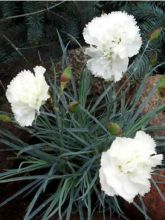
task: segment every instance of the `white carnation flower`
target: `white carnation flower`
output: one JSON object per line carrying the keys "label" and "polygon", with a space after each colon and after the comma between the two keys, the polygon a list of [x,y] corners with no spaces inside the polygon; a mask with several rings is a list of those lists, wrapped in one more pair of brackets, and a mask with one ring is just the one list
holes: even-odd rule
{"label": "white carnation flower", "polygon": [[139,32],[139,28],[133,16],[129,15],[125,12],[117,12],[113,12],[109,14],[104,14],[100,17],[95,17],[92,21],[88,23],[84,29],[83,34],[85,41],[91,46],[84,52],[92,58],[87,61],[87,66],[94,76],[103,78],[106,80],[114,80],[115,82],[119,81],[122,77],[123,73],[127,70],[129,58],[137,54],[138,53],[142,43],[141,37]]}
{"label": "white carnation flower", "polygon": [[129,202],[133,202],[134,197],[139,194],[142,196],[146,193],[150,191],[150,182],[149,180],[154,167],[161,164],[163,158],[163,154],[156,154],[156,149],[155,151],[156,145],[154,139],[149,135],[142,131],[137,131],[135,138],[117,137],[112,144],[110,149],[107,151],[102,153],[101,162],[101,167],[99,172],[100,176],[100,181],[102,190],[108,195],[111,196],[118,195],[122,197]]}
{"label": "white carnation flower", "polygon": [[39,110],[42,104],[49,98],[48,91],[49,87],[46,82],[44,76],[45,71],[46,71],[44,67],[40,66],[36,66],[34,69],[34,75],[31,71],[27,70],[24,70],[19,73],[9,84],[6,92],[6,96],[8,100],[11,104],[12,110],[14,114],[16,121],[22,126],[30,126],[34,120],[37,112],[37,114],[39,114]]}

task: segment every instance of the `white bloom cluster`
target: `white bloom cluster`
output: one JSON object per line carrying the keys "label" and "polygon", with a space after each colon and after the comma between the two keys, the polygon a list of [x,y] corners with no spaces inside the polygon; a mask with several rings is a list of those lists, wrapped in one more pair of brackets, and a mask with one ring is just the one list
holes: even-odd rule
{"label": "white bloom cluster", "polygon": [[34,69],[35,76],[32,72],[28,70],[24,70],[19,73],[9,84],[6,92],[6,96],[8,100],[11,104],[12,110],[14,114],[16,121],[22,126],[28,126],[32,125],[33,120],[35,119],[36,113],[39,114],[39,110],[42,104],[49,98],[48,91],[49,87],[46,82],[44,76],[45,71],[46,71],[44,67],[40,66],[36,66]]}
{"label": "white bloom cluster", "polygon": [[151,136],[142,131],[137,131],[135,138],[117,137],[112,144],[110,149],[107,151],[102,153],[101,161],[100,176],[100,181],[102,189],[106,194],[110,196],[119,195],[129,202],[132,202],[135,196],[139,194],[143,196],[146,193],[150,191],[150,182],[149,180],[151,177],[152,168],[156,166],[161,164],[163,157],[162,153],[157,155],[155,149],[156,145],[154,140],[151,137]]}
{"label": "white bloom cluster", "polygon": [[87,66],[94,76],[102,78],[106,80],[114,80],[115,82],[119,81],[122,77],[123,73],[127,70],[129,58],[137,54],[138,53],[142,43],[141,37],[139,32],[139,28],[133,16],[129,15],[125,12],[113,12],[109,14],[104,14],[100,17],[95,17],[92,21],[88,23],[84,29],[83,34],[86,43],[90,45],[90,47],[86,49],[85,53],[92,58],[90,58],[87,63]]}

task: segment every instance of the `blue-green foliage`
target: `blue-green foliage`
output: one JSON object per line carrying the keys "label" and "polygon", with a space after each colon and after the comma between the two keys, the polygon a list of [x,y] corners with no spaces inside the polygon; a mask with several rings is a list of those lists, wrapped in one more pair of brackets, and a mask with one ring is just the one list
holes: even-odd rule
{"label": "blue-green foliage", "polygon": [[[165,110],[165,106],[157,106],[154,110],[143,115],[141,114],[144,108],[152,96],[156,91],[156,84],[147,97],[140,104],[140,99],[145,87],[148,77],[153,73],[154,69],[147,73],[143,79],[138,89],[134,93],[131,100],[128,99],[129,91],[129,86],[124,90],[127,81],[118,89],[114,83],[102,83],[102,92],[98,95],[90,97],[93,80],[90,73],[85,69],[81,72],[79,80],[75,80],[73,75],[70,84],[66,90],[62,91],[58,82],[57,74],[52,63],[53,77],[51,73],[49,82],[51,98],[47,104],[41,110],[40,115],[34,123],[33,127],[23,128],[37,141],[28,143],[18,138],[10,132],[0,130],[0,142],[14,150],[17,155],[17,159],[21,160],[19,167],[4,172],[0,174],[0,183],[20,181],[27,181],[24,187],[1,204],[1,206],[12,200],[19,195],[33,194],[32,199],[27,209],[24,220],[29,220],[40,215],[42,220],[48,220],[54,215],[58,215],[60,219],[72,219],[71,214],[75,212],[79,214],[79,218],[83,220],[88,219],[92,219],[93,214],[98,211],[104,216],[105,212],[116,213],[124,219],[127,219],[120,207],[120,200],[115,197],[109,197],[104,195],[100,188],[99,179],[99,173],[101,153],[109,148],[115,137],[109,133],[107,126],[109,122],[115,122],[121,127],[122,131],[121,136],[133,137],[138,130],[150,131],[159,130],[164,130],[163,126],[154,127],[149,125],[150,120],[158,113]],[[155,139],[158,143],[158,151],[163,153],[164,139],[160,136],[156,136]],[[78,110],[74,112],[69,111],[69,103],[75,101],[79,103]],[[150,219],[147,215],[143,207],[135,203],[136,206],[146,219]],[[163,195],[157,185],[155,180],[152,180],[160,195],[164,199]],[[38,200],[45,193],[45,199]]]}

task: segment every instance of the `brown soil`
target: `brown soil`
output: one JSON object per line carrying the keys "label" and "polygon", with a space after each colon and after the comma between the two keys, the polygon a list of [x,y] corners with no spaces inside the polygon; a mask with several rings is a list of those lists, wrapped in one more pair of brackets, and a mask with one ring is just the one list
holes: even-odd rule
{"label": "brown soil", "polygon": [[[29,202],[28,199],[23,198],[19,197],[10,202],[4,206],[0,208],[0,220],[23,220],[23,217],[25,213],[26,208]],[[21,184],[19,183],[12,183],[10,184],[0,185],[0,202],[4,201],[7,198],[17,191],[21,188]]]}
{"label": "brown soil", "polygon": [[[159,103],[159,106],[165,106],[165,97],[160,97],[160,96],[157,91],[150,99],[148,103],[145,107],[143,111],[143,114],[147,114],[146,113],[154,110],[157,106]],[[148,81],[147,81],[145,90],[142,97],[141,96],[141,101],[143,102],[145,98],[153,88],[159,81],[161,79],[162,75],[157,74],[157,75],[149,77]],[[155,116],[150,122],[150,123],[152,126],[156,126],[165,125],[165,112],[161,112]],[[165,129],[163,132],[163,130],[161,131],[155,131],[154,134],[161,135],[165,135]]]}

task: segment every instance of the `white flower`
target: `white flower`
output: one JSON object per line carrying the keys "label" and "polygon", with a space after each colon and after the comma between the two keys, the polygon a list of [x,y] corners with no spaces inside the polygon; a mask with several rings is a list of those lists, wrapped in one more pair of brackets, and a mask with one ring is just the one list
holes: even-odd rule
{"label": "white flower", "polygon": [[150,182],[149,180],[154,167],[161,164],[163,158],[163,154],[157,154],[155,149],[156,145],[154,139],[149,135],[142,131],[137,131],[135,138],[117,137],[112,144],[109,150],[102,153],[101,162],[101,167],[99,172],[100,176],[100,181],[102,190],[109,196],[119,195],[129,202],[132,202],[135,196],[139,194],[142,196],[146,193],[150,191]]}
{"label": "white flower", "polygon": [[113,12],[109,14],[104,14],[100,17],[95,17],[92,21],[88,23],[84,29],[83,34],[85,41],[91,46],[84,52],[92,58],[87,61],[87,66],[94,76],[103,78],[106,80],[110,80],[119,81],[122,77],[123,73],[127,70],[129,58],[137,54],[138,53],[142,43],[141,37],[139,31],[139,27],[135,24],[137,24],[133,16],[129,15],[125,12],[117,12]]}
{"label": "white flower", "polygon": [[35,76],[31,71],[27,70],[24,70],[19,73],[9,84],[6,92],[6,96],[8,100],[11,104],[12,110],[14,114],[16,121],[22,126],[28,126],[32,125],[33,120],[35,119],[36,113],[39,114],[39,110],[42,104],[49,98],[48,91],[49,87],[46,82],[44,76],[45,68],[41,66],[36,66],[34,69]]}

